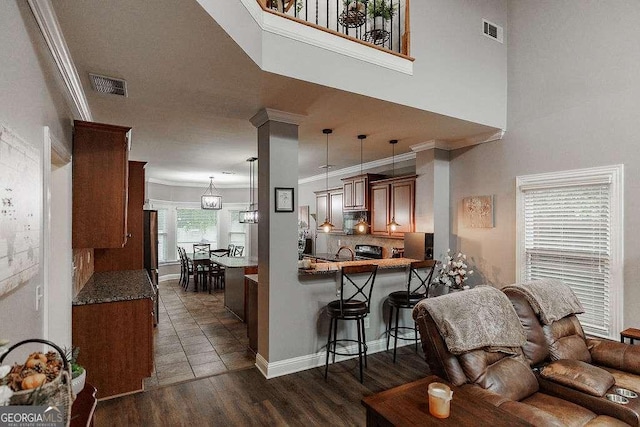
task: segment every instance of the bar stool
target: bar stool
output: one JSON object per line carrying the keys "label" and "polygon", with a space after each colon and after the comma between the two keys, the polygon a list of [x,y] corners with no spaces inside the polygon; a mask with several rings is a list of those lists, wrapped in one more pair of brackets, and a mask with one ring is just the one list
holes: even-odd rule
{"label": "bar stool", "polygon": [[[410,266],[410,270],[406,290],[393,292],[388,295],[389,312],[387,336],[387,350],[389,350],[390,337],[394,336],[393,357],[393,362],[396,363],[397,339],[408,340],[415,339],[415,347],[417,353],[418,343],[418,336],[417,325],[414,321],[414,328],[403,326],[398,326],[400,311],[404,309],[413,309],[418,302],[423,299],[428,297],[429,289],[436,264],[435,260],[413,261]],[[398,336],[398,329],[405,330],[413,329],[415,333],[415,338],[407,338],[402,336]],[[395,326],[392,325],[394,311],[395,309]],[[415,285],[412,289],[412,281]]]}
{"label": "bar stool", "polygon": [[[352,354],[338,352],[336,348],[338,342],[357,342],[360,374],[360,382],[363,383],[363,355],[365,367],[366,364],[367,349],[364,324],[364,319],[370,311],[370,305],[371,295],[377,272],[377,265],[368,265],[348,266],[341,267],[340,299],[327,304],[327,312],[330,317],[330,324],[326,348],[325,381],[328,375],[329,353],[333,354],[333,363],[335,363],[335,355],[351,356]],[[337,339],[338,320],[356,320],[358,339]],[[362,278],[365,273],[369,274],[363,284],[355,283],[353,276],[358,275]]]}

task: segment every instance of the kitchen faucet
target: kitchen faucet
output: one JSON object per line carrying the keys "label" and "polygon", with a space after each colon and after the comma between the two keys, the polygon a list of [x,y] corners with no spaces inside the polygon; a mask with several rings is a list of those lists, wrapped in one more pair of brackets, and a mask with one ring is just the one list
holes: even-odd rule
{"label": "kitchen faucet", "polygon": [[339,257],[339,255],[342,250],[345,249],[349,251],[351,255],[351,260],[353,261],[355,258],[355,254],[353,250],[350,247],[346,246],[341,246],[337,252],[335,256],[337,260]]}

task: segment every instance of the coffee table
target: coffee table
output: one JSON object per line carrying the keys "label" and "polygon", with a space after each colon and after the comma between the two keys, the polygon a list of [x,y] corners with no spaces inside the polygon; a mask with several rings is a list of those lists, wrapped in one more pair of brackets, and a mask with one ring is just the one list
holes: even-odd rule
{"label": "coffee table", "polygon": [[[454,386],[436,376],[432,375],[423,379],[410,383],[363,398],[361,403],[366,407],[367,427],[408,426],[427,426],[431,425],[446,426],[475,426],[482,425],[515,427],[520,426],[531,426],[527,422],[515,416],[473,396],[464,390]],[[428,385],[433,382],[440,382],[449,385],[454,392],[451,407],[450,417],[445,419],[439,419],[430,415],[428,405]]]}

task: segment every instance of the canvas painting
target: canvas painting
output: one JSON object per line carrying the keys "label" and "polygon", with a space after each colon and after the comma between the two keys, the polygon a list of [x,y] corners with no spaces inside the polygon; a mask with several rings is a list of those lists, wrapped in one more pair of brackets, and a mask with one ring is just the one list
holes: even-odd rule
{"label": "canvas painting", "polygon": [[493,200],[493,196],[475,196],[471,197],[463,198],[463,217],[465,226],[471,228],[494,228]]}

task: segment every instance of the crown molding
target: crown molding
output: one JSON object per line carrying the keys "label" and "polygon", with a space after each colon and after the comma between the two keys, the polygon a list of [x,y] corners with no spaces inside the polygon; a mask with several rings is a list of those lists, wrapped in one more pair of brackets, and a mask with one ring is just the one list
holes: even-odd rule
{"label": "crown molding", "polygon": [[76,68],[69,51],[63,34],[52,6],[51,0],[28,0],[28,3],[61,75],[73,108],[75,117],[85,121],[93,121],[92,114]]}
{"label": "crown molding", "polygon": [[[399,154],[394,157],[389,157],[361,164],[363,172],[374,168],[394,163],[415,159],[416,155],[415,152],[409,152],[407,153]],[[334,177],[348,175],[359,174],[361,169],[360,164],[332,171],[329,172],[328,177]],[[305,184],[326,179],[327,175],[325,172],[320,174],[304,178],[298,180],[298,184]]]}
{"label": "crown molding", "polygon": [[[180,187],[203,188],[208,186],[209,181],[204,182],[192,182],[176,181],[166,180],[155,178],[150,177],[145,180],[149,183],[164,185],[169,186]],[[239,184],[235,185],[227,184],[215,184],[215,187],[221,189],[248,189],[250,185],[246,184]]]}
{"label": "crown molding", "polygon": [[273,109],[269,108],[262,109],[251,118],[250,121],[256,128],[260,127],[268,121],[273,121],[296,125],[300,125],[306,117],[305,115],[296,114]]}
{"label": "crown molding", "polygon": [[502,139],[506,131],[502,129],[495,132],[483,133],[470,137],[452,141],[448,141],[435,139],[409,146],[413,152],[418,152],[433,149],[440,149],[450,151],[466,147]]}

